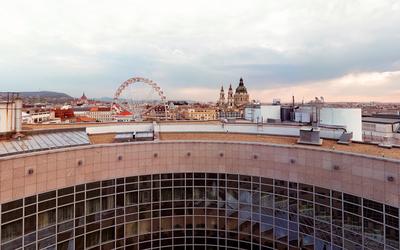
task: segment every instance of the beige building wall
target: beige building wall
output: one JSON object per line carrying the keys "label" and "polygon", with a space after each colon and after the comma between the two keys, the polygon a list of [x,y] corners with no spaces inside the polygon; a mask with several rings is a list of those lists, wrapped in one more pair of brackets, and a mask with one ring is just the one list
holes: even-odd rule
{"label": "beige building wall", "polygon": [[188,113],[189,119],[200,120],[216,120],[217,118],[217,113],[215,109],[188,109]]}
{"label": "beige building wall", "polygon": [[[155,142],[95,145],[19,155],[1,158],[0,163],[0,202],[2,203],[35,194],[79,184],[119,177],[158,173],[183,172],[202,172],[233,173],[266,177],[285,180],[313,185],[344,192],[399,207],[400,184],[399,179],[400,161],[321,149],[313,149],[296,145],[279,145],[256,143],[188,141],[163,141]],[[393,181],[388,181],[388,177],[393,177]]]}

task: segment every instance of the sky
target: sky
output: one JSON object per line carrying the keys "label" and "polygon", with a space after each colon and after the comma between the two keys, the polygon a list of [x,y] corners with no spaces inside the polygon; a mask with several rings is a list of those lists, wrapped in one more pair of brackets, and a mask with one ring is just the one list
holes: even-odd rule
{"label": "sky", "polygon": [[252,99],[269,102],[274,98],[290,100],[292,95],[306,101],[322,96],[327,101],[357,101],[400,102],[400,1],[396,0],[290,0],[253,0],[249,1],[221,0],[182,1],[178,0],[159,1],[113,0],[35,0],[0,0],[0,91],[31,91],[48,90],[64,92],[78,98],[84,91],[88,97],[112,97],[120,84],[131,77],[145,77],[157,82],[169,99],[187,99],[201,101],[217,101],[221,84],[227,89],[230,83],[235,88],[242,76]]}

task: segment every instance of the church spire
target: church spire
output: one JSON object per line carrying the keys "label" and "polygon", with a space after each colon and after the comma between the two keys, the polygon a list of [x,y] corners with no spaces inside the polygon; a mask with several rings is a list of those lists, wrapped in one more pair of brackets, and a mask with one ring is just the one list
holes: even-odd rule
{"label": "church spire", "polygon": [[220,96],[218,102],[217,101],[218,106],[223,107],[225,104],[225,96],[223,86],[222,84],[220,92]]}

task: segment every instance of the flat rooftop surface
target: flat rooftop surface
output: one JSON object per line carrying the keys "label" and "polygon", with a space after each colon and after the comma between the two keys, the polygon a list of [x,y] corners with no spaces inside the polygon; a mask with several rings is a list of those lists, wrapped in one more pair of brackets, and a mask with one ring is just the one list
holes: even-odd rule
{"label": "flat rooftop surface", "polygon": [[400,123],[400,119],[394,118],[389,118],[371,117],[362,117],[362,122],[374,123],[385,124],[393,124]]}
{"label": "flat rooftop surface", "polygon": [[[210,140],[233,141],[263,142],[267,143],[282,144],[290,145],[293,144],[297,144],[298,137],[288,137],[278,136],[258,135],[244,134],[224,133],[160,133],[160,140]],[[334,147],[336,151],[340,151],[356,153],[376,156],[381,157],[383,156],[389,158],[400,159],[400,148],[393,148],[389,149],[385,148],[381,148],[375,145],[366,144],[358,143],[352,143],[349,145],[343,145],[337,144],[336,140],[331,140],[323,139],[323,145],[319,146],[305,145],[308,147],[316,148],[320,147],[328,149],[332,149]]]}
{"label": "flat rooftop surface", "polygon": [[[187,131],[189,132],[160,132],[159,139],[162,140],[199,140],[234,141],[257,142],[261,142],[277,144],[284,144],[288,145],[297,144],[298,137],[283,136],[277,135],[234,133],[208,132],[201,132],[199,133]],[[319,147],[340,151],[356,153],[381,157],[383,156],[389,158],[400,159],[400,148],[393,148],[389,149],[379,147],[375,145],[359,143],[352,143],[349,145],[339,145],[336,140],[332,140],[324,139],[322,146],[302,145],[302,146],[314,148]],[[24,125],[24,129],[27,131],[36,131],[40,133],[49,132],[60,132],[65,129],[68,128],[80,128],[96,126],[108,126],[112,125],[117,126],[140,124],[135,122],[129,123],[83,123],[69,124],[33,125]],[[107,133],[105,134],[89,134],[90,144],[98,144],[113,143],[116,133]],[[194,121],[182,121],[178,122],[161,122],[167,124],[221,124],[217,121],[206,122]],[[60,129],[61,131],[56,131]]]}

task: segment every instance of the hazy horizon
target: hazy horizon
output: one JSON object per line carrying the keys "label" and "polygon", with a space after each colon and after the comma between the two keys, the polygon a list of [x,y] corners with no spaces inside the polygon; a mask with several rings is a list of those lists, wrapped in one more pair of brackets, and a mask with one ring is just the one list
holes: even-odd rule
{"label": "hazy horizon", "polygon": [[112,97],[119,85],[129,78],[138,76],[152,79],[160,85],[168,99],[181,99],[199,101],[217,101],[221,84],[227,90],[230,83],[234,89],[242,76],[251,98],[270,103],[274,97],[286,102],[294,95],[296,99],[308,101],[323,95],[327,102],[399,102],[400,92],[400,36],[398,25],[400,21],[400,2],[395,0],[375,1],[371,0],[357,1],[334,0],[330,1],[270,1],[262,0],[249,2],[237,1],[200,1],[194,2],[173,0],[169,1],[58,1],[18,1],[4,1],[0,10],[0,83],[1,91],[50,91],[63,92],[78,98],[84,91],[90,98]]}

